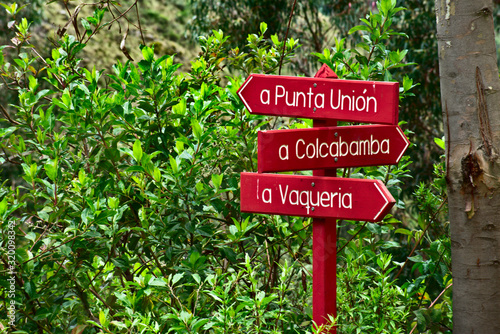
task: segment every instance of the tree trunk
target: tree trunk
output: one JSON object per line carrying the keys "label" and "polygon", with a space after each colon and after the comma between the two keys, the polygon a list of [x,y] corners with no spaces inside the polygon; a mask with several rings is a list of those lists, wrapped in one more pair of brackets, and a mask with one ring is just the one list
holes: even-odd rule
{"label": "tree trunk", "polygon": [[436,0],[437,24],[443,117],[446,140],[446,149],[449,213],[451,236],[453,284],[453,311],[454,333],[500,334],[500,160],[498,155],[500,148],[500,84],[497,61],[493,19],[493,0]]}

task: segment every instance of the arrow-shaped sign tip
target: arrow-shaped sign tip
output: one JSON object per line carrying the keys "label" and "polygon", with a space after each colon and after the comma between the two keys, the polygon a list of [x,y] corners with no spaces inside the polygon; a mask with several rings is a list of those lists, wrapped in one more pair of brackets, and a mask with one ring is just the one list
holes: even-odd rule
{"label": "arrow-shaped sign tip", "polygon": [[377,180],[374,184],[374,185],[381,195],[383,199],[386,202],[382,206],[380,210],[375,216],[373,220],[375,221],[379,221],[383,218],[382,214],[385,216],[395,203],[395,200],[391,194],[385,186],[381,181]]}
{"label": "arrow-shaped sign tip", "polygon": [[253,76],[251,74],[245,81],[242,86],[241,86],[237,92],[237,94],[240,98],[242,102],[243,102],[245,106],[249,111],[251,114],[252,112],[252,110],[243,95],[243,92],[247,86],[251,81],[253,78]]}
{"label": "arrow-shaped sign tip", "polygon": [[396,163],[399,163],[400,160],[404,154],[407,148],[409,147],[410,143],[408,139],[405,135],[401,128],[398,125],[396,128],[398,132],[401,136],[402,137],[405,144],[404,148],[402,149],[400,154],[397,159]]}

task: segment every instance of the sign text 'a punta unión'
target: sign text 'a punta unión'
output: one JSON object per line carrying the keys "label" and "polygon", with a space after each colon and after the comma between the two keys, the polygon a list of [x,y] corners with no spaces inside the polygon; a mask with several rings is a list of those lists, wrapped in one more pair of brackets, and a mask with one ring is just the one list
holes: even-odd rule
{"label": "sign text 'a punta uni\u00f3n'", "polygon": [[395,200],[381,181],[365,179],[351,179],[331,177],[324,177],[272,174],[250,173],[241,173],[241,211],[246,212],[311,217],[335,217],[341,219],[371,221],[379,221],[387,214],[394,204]]}
{"label": "sign text 'a punta uni\u00f3n'", "polygon": [[394,82],[382,82],[317,78],[251,74],[239,90],[238,94],[250,113],[268,115],[298,117],[304,118],[340,120],[381,124],[397,124],[397,116],[399,96],[399,84]]}

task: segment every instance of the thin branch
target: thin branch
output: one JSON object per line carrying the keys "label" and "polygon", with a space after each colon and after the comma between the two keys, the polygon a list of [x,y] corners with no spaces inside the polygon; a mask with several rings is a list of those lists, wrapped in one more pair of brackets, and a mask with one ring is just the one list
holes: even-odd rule
{"label": "thin branch", "polygon": [[[109,26],[123,17],[137,4],[138,0],[136,0],[132,5],[119,15],[115,18],[109,22],[105,23],[102,27]],[[100,26],[98,26],[92,33],[87,39],[84,43],[85,45],[98,31]]]}
{"label": "thin branch", "polygon": [[[430,305],[427,309],[429,309],[433,307],[444,293],[454,284],[452,283],[450,283],[436,298]],[[418,324],[418,321],[413,327],[410,333],[411,334],[413,333],[416,328]]]}
{"label": "thin branch", "polygon": [[8,120],[11,123],[17,125],[23,125],[20,122],[13,120],[10,116],[8,112],[3,106],[4,105],[0,105],[0,107],[2,111],[2,112]]}
{"label": "thin branch", "polygon": [[349,239],[349,241],[344,244],[341,248],[337,250],[337,254],[341,252],[357,235],[364,229],[368,222],[365,222],[363,226]]}
{"label": "thin branch", "polygon": [[283,60],[286,47],[286,43],[288,36],[289,31],[291,22],[296,4],[297,0],[294,0],[294,1],[291,12],[290,13],[288,24],[285,36],[285,38],[283,41],[283,46],[282,53],[280,59],[279,69],[278,74],[281,75],[281,71],[282,65]]}
{"label": "thin branch", "polygon": [[137,3],[137,1],[135,5],[137,18],[139,29],[139,30],[141,37],[143,45],[146,45],[145,39],[144,37],[142,28],[140,20],[139,12]]}
{"label": "thin branch", "polygon": [[409,259],[413,254],[418,246],[425,235],[432,222],[436,217],[437,215],[441,210],[446,202],[446,198],[444,198],[441,204],[429,221],[429,223],[424,230],[418,241],[415,244],[412,250],[408,256],[407,257],[403,265],[400,269],[395,277],[396,280],[400,275],[405,267],[409,261]]}

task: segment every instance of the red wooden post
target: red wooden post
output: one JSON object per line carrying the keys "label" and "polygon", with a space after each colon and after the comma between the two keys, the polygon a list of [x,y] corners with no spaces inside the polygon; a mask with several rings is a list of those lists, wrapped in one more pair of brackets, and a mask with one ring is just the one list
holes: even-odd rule
{"label": "red wooden post", "polygon": [[[319,326],[326,323],[329,315],[336,317],[337,312],[336,305],[336,238],[336,218],[315,218],[313,221],[313,321]],[[316,73],[315,78],[339,78],[325,63]],[[336,176],[336,169],[326,169],[313,171],[313,176]],[[338,122],[327,120],[313,120],[313,127],[336,126]],[[327,333],[333,334],[337,333],[335,328]]]}

